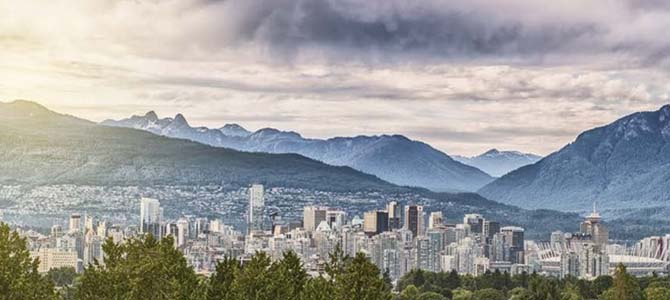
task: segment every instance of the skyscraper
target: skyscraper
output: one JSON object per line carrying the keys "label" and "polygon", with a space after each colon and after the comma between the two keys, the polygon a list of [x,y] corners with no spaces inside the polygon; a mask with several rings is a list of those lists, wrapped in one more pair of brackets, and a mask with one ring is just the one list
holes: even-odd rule
{"label": "skyscraper", "polygon": [[495,234],[500,232],[500,223],[493,221],[486,220],[484,223],[483,232],[483,236],[488,239],[491,240]]}
{"label": "skyscraper", "polygon": [[176,238],[178,247],[179,246],[183,246],[186,242],[186,240],[189,235],[188,231],[189,227],[189,223],[187,219],[183,218],[181,218],[176,222],[177,229]]}
{"label": "skyscraper", "polygon": [[389,229],[391,230],[396,229],[400,229],[401,227],[401,213],[400,208],[397,202],[396,201],[392,201],[387,204],[387,208],[389,225]]}
{"label": "skyscraper", "polygon": [[580,233],[590,235],[593,241],[596,245],[602,249],[608,244],[609,236],[609,232],[606,226],[602,222],[601,216],[599,214],[596,209],[596,205],[594,204],[592,213],[581,223],[580,228]]}
{"label": "skyscraper", "polygon": [[71,214],[69,222],[69,233],[76,233],[80,232],[81,224],[81,215],[79,214]]}
{"label": "skyscraper", "polygon": [[431,212],[429,216],[428,225],[428,229],[434,229],[440,227],[443,223],[443,217],[442,212]]}
{"label": "skyscraper", "polygon": [[470,225],[470,230],[471,234],[476,235],[482,235],[484,227],[484,218],[479,214],[466,214],[464,217],[464,224]]}
{"label": "skyscraper", "polygon": [[264,189],[263,185],[257,184],[253,184],[249,189],[249,196],[248,219],[248,233],[251,233],[255,231],[263,231],[263,223],[264,199]]}
{"label": "skyscraper", "polygon": [[385,232],[389,230],[388,225],[388,212],[384,211],[376,210],[378,211],[372,211],[364,213],[364,232],[370,236]]}
{"label": "skyscraper", "polygon": [[161,221],[162,215],[160,206],[160,202],[156,199],[148,198],[141,198],[140,217],[140,233],[145,234],[152,234],[155,238],[160,239],[161,237]]}
{"label": "skyscraper", "polygon": [[525,244],[524,235],[524,229],[520,227],[508,226],[509,227],[504,227],[500,230],[503,235],[505,235],[505,242],[509,249],[509,260],[514,264],[524,264],[524,242]]}
{"label": "skyscraper", "polygon": [[405,207],[405,228],[411,231],[414,237],[424,234],[423,206],[417,205],[409,205]]}
{"label": "skyscraper", "polygon": [[303,214],[303,224],[305,231],[309,232],[313,232],[316,228],[322,221],[326,221],[327,209],[326,207],[312,206],[305,206]]}

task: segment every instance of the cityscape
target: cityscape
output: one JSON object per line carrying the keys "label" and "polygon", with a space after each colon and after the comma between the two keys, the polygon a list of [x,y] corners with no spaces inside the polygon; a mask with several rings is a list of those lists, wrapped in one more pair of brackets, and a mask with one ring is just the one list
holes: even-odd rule
{"label": "cityscape", "polygon": [[[89,214],[71,214],[65,227],[53,224],[50,234],[41,234],[31,230],[21,232],[27,239],[32,256],[40,260],[40,271],[45,273],[54,268],[71,267],[82,272],[86,266],[96,262],[104,263],[103,243],[107,238],[118,244],[129,238],[150,234],[157,238],[173,236],[174,247],[182,251],[189,264],[200,274],[211,274],[219,260],[231,257],[243,262],[258,252],[265,252],[273,259],[280,259],[288,250],[296,253],[301,260],[306,271],[313,276],[322,275],[330,254],[339,246],[350,257],[362,252],[381,270],[385,270],[394,282],[415,269],[433,272],[455,272],[477,276],[493,271],[512,274],[535,273],[562,278],[571,277],[591,280],[604,275],[612,275],[619,264],[626,266],[628,272],[637,276],[663,275],[668,273],[670,262],[667,247],[670,235],[645,238],[631,245],[612,244],[609,240],[609,230],[593,204],[593,210],[579,225],[579,232],[554,231],[543,240],[529,240],[524,237],[525,229],[517,226],[508,226],[475,212],[463,216],[462,223],[447,223],[441,211],[426,211],[422,205],[390,201],[385,206],[356,215],[338,208],[310,205],[302,208],[302,218],[288,218],[276,207],[266,206],[264,185],[254,184],[247,189],[248,200],[244,226],[233,226],[224,219],[185,215],[175,219],[166,218],[160,200],[151,198],[140,198],[134,205],[139,206],[139,221],[135,224],[116,224]],[[288,216],[300,215],[300,208],[295,208]]]}
{"label": "cityscape", "polygon": [[670,300],[670,75],[670,0],[465,0],[0,0],[0,300]]}

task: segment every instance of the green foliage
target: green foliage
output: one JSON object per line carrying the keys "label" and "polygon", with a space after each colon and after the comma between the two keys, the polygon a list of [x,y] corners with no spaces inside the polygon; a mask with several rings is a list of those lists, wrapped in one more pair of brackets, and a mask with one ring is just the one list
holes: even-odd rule
{"label": "green foliage", "polygon": [[408,285],[400,294],[400,300],[416,300],[418,299],[420,295],[420,291],[417,287],[413,285]]}
{"label": "green foliage", "polygon": [[505,293],[504,293],[500,290],[489,288],[485,288],[487,289],[483,289],[475,291],[473,295],[473,300],[506,300],[506,298]]}
{"label": "green foliage", "polygon": [[17,232],[11,231],[8,225],[0,222],[0,300],[21,300],[25,299],[32,300],[55,299],[55,295],[53,283],[50,279],[39,274],[38,272],[39,260],[31,258],[26,246],[26,240],[20,237]]}
{"label": "green foliage", "polygon": [[47,276],[54,282],[55,286],[59,287],[70,286],[73,284],[75,279],[77,275],[76,270],[72,267],[62,267],[60,268],[52,269],[48,271]]}
{"label": "green foliage", "polygon": [[643,296],[641,290],[637,281],[633,276],[627,273],[624,265],[620,264],[616,269],[614,277],[613,296],[618,300],[639,300],[643,299]]}
{"label": "green foliage", "polygon": [[104,264],[96,263],[86,269],[76,287],[76,298],[84,300],[111,299],[144,300],[149,299],[169,299],[180,300],[195,299],[195,291],[199,291],[201,283],[194,271],[187,263],[182,253],[174,248],[172,238],[168,237],[158,241],[150,235],[144,239],[132,239],[122,244],[116,244],[109,238],[103,246],[106,255]]}
{"label": "green foliage", "polygon": [[646,298],[646,300],[665,300],[670,299],[670,289],[663,287],[650,287],[644,290],[644,294]]}
{"label": "green foliage", "polygon": [[237,299],[233,289],[233,285],[241,267],[239,261],[231,257],[227,257],[218,262],[215,269],[215,273],[211,275],[207,288],[207,293],[206,300],[233,300]]}
{"label": "green foliage", "polygon": [[421,294],[418,298],[418,300],[446,300],[446,297],[445,297],[440,294],[433,292],[428,292]]}
{"label": "green foliage", "polygon": [[468,290],[460,288],[459,288],[452,291],[453,297],[452,295],[452,300],[474,300],[472,292]]}

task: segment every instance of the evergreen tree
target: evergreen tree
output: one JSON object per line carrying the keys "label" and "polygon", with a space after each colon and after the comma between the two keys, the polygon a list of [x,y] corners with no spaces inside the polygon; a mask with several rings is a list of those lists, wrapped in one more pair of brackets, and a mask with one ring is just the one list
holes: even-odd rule
{"label": "evergreen tree", "polygon": [[174,242],[170,236],[158,241],[149,235],[144,238],[131,239],[121,244],[116,244],[109,238],[102,247],[106,255],[104,265],[97,262],[87,268],[76,286],[75,294],[77,299],[86,300],[110,299],[139,300],[186,300],[195,299],[200,289],[201,282],[196,275],[192,267],[188,265],[182,253],[173,246]]}
{"label": "evergreen tree", "polygon": [[257,300],[274,299],[272,284],[272,276],[269,271],[271,265],[271,261],[268,255],[264,252],[257,252],[251,259],[250,261],[244,264],[239,275],[235,278],[234,287],[238,299],[253,300]]}
{"label": "evergreen tree", "polygon": [[358,253],[354,259],[350,263],[346,264],[345,271],[340,275],[335,278],[335,297],[332,299],[341,300],[382,300],[391,299],[391,294],[386,285],[382,277],[378,268],[362,253]]}
{"label": "evergreen tree", "polygon": [[306,281],[303,291],[302,300],[329,300],[333,299],[334,293],[333,286],[332,282],[320,276],[319,277],[311,278]]}
{"label": "evergreen tree", "polygon": [[616,269],[614,277],[613,291],[613,295],[616,300],[639,300],[643,299],[642,293],[636,278],[626,272],[626,268],[623,264],[619,264]]}
{"label": "evergreen tree", "polygon": [[417,287],[413,285],[408,285],[400,294],[400,300],[418,300],[420,293],[419,289]]}
{"label": "evergreen tree", "polygon": [[239,272],[241,267],[237,259],[230,257],[226,257],[217,263],[214,274],[212,274],[209,280],[206,298],[209,300],[233,300],[237,299],[237,295],[235,294],[234,285],[235,279]]}
{"label": "evergreen tree", "polygon": [[30,300],[55,299],[55,293],[53,283],[51,279],[44,277],[38,273],[39,259],[31,259],[26,243],[25,239],[20,237],[17,232],[11,231],[8,225],[0,222],[0,300],[21,300],[25,299]]}
{"label": "evergreen tree", "polygon": [[276,300],[292,300],[300,298],[308,275],[304,269],[299,257],[292,251],[284,252],[282,259],[272,265],[270,271],[271,277],[271,284],[270,288]]}
{"label": "evergreen tree", "polygon": [[506,298],[505,293],[504,293],[500,290],[489,288],[485,289],[483,289],[475,291],[472,298],[474,300],[506,300]]}

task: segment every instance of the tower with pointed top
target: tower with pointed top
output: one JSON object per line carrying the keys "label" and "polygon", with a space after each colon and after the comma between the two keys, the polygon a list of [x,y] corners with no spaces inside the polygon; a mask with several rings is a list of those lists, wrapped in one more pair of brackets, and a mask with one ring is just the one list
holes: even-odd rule
{"label": "tower with pointed top", "polygon": [[593,206],[593,210],[591,214],[587,216],[580,226],[580,233],[590,235],[595,245],[599,246],[601,249],[605,249],[609,239],[609,232],[607,228],[603,223],[600,215],[597,210],[596,204],[594,201]]}

